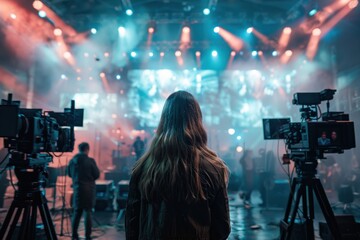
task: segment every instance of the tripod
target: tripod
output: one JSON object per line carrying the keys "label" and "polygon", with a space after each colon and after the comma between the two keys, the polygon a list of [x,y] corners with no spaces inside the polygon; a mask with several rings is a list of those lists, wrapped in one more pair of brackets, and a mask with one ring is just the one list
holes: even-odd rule
{"label": "tripod", "polygon": [[[306,236],[307,240],[315,239],[314,234],[313,220],[314,218],[314,206],[313,193],[314,193],[334,239],[342,239],[335,218],[335,217],[320,181],[315,175],[316,173],[317,161],[316,154],[306,153],[302,156],[296,156],[295,163],[296,170],[298,177],[294,178],[291,185],[291,189],[285,213],[283,220],[280,222],[281,236],[281,240],[290,240],[296,215],[298,213],[300,200],[302,198],[302,215],[305,220]],[[296,202],[293,204],[294,197]]]}
{"label": "tripod", "polygon": [[[22,218],[20,226],[20,231],[18,231],[17,239],[25,240],[26,239],[36,239],[36,223],[38,210],[39,210],[47,239],[56,240],[57,238],[55,230],[47,204],[47,200],[42,190],[43,186],[41,180],[42,176],[45,172],[45,163],[41,163],[37,165],[30,166],[31,164],[27,165],[27,167],[21,166],[14,164],[15,168],[15,173],[19,181],[18,188],[15,192],[14,199],[10,207],[0,231],[0,239],[12,239],[14,236],[14,232],[21,215],[22,215]],[[30,162],[35,159],[25,160],[21,159],[20,161],[26,162]],[[42,162],[40,158],[38,162]]]}

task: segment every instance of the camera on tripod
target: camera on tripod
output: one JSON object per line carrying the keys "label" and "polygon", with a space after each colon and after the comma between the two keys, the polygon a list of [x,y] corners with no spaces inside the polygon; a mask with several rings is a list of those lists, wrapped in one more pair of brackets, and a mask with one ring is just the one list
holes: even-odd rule
{"label": "camera on tripod", "polygon": [[[291,122],[289,118],[263,119],[263,131],[265,140],[274,139],[284,139],[288,149],[294,152],[300,152],[317,151],[321,157],[321,153],[342,153],[343,150],[350,149],[355,147],[355,138],[354,123],[349,120],[349,115],[342,112],[329,112],[330,105],[329,101],[332,100],[336,90],[326,89],[320,92],[310,93],[295,93],[292,102],[296,105],[301,105],[300,111],[302,122]],[[319,115],[317,110],[321,109],[317,106],[323,101],[327,101],[327,111]]]}
{"label": "camera on tripod", "polygon": [[71,104],[71,108],[65,108],[63,112],[54,112],[52,111],[42,112],[42,109],[32,109],[20,108],[20,101],[12,101],[12,94],[9,94],[8,99],[1,101],[0,110],[0,137],[4,137],[4,146],[10,150],[27,154],[31,154],[45,152],[72,152],[74,147],[74,126],[83,126],[83,109],[75,109],[73,100]]}

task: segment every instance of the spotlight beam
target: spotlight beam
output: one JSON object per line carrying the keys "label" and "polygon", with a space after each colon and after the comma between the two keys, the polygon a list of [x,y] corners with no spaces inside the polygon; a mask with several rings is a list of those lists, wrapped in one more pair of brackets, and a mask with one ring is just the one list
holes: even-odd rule
{"label": "spotlight beam", "polygon": [[236,51],[240,51],[244,46],[244,44],[243,40],[238,37],[234,35],[228,31],[220,27],[219,26],[219,31],[218,33],[228,44],[231,48],[232,49]]}

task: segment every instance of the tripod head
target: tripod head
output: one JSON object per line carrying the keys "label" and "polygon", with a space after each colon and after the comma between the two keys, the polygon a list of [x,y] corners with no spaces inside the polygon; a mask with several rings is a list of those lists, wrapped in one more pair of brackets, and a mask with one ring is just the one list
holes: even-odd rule
{"label": "tripod head", "polygon": [[317,172],[317,167],[318,163],[317,161],[318,157],[318,153],[314,151],[309,151],[305,152],[292,152],[290,156],[293,161],[294,161],[296,170],[297,176],[301,178],[314,178]]}

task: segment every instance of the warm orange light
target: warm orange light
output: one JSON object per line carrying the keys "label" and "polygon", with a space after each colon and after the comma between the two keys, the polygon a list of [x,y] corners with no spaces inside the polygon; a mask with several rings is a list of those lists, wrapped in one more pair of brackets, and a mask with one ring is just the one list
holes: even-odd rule
{"label": "warm orange light", "polygon": [[32,5],[33,5],[34,9],[39,10],[43,7],[43,3],[41,1],[37,0],[35,0]]}
{"label": "warm orange light", "polygon": [[53,32],[55,36],[61,36],[62,34],[62,30],[58,28],[55,28]]}
{"label": "warm orange light", "polygon": [[291,34],[292,30],[290,27],[286,27],[283,29],[283,33],[287,34]]}
{"label": "warm orange light", "polygon": [[177,57],[180,57],[181,55],[181,51],[177,50],[175,53],[176,58]]}
{"label": "warm orange light", "polygon": [[183,27],[182,31],[185,33],[190,33],[190,28],[188,26],[184,26],[186,27]]}
{"label": "warm orange light", "polygon": [[261,56],[263,55],[263,52],[262,51],[258,51],[258,55]]}
{"label": "warm orange light", "polygon": [[285,55],[289,57],[292,56],[293,52],[291,50],[287,50],[286,52],[285,50]]}
{"label": "warm orange light", "polygon": [[358,0],[354,0],[350,2],[349,1],[348,5],[350,9],[352,9],[358,6]]}
{"label": "warm orange light", "polygon": [[234,35],[228,31],[220,27],[219,26],[219,30],[218,34],[227,42],[231,49],[236,50],[234,51],[239,51],[243,48],[244,44],[243,40],[238,37]]}
{"label": "warm orange light", "polygon": [[195,55],[198,57],[200,57],[201,54],[200,51],[196,51]]}
{"label": "warm orange light", "polygon": [[314,30],[313,28],[312,34],[315,36],[320,36],[321,34],[321,30],[319,28],[315,28]]}
{"label": "warm orange light", "polygon": [[153,27],[149,27],[148,29],[148,33],[152,34],[153,32],[154,34],[154,28]]}

